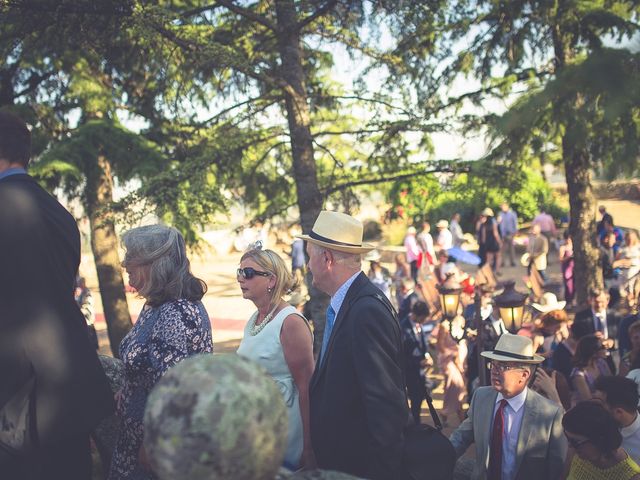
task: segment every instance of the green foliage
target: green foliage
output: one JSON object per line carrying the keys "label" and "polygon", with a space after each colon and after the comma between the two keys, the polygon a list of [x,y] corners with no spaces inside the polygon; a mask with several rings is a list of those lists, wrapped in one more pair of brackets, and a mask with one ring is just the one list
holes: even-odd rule
{"label": "green foliage", "polygon": [[567,213],[558,204],[551,189],[541,175],[531,168],[525,167],[516,176],[508,174],[507,170],[487,169],[479,165],[470,172],[438,178],[434,176],[414,178],[395,183],[391,190],[390,197],[395,214],[412,224],[427,220],[433,224],[440,219],[450,219],[454,213],[461,213],[463,227],[468,231],[473,231],[475,219],[483,208],[490,207],[496,212],[502,202],[507,201],[523,220],[531,220],[542,207],[557,218]]}

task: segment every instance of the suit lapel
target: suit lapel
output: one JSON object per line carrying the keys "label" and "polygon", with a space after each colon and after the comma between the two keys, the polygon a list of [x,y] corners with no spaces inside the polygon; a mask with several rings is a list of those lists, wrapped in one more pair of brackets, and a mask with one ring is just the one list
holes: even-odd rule
{"label": "suit lapel", "polygon": [[515,468],[516,476],[522,462],[526,448],[534,431],[536,430],[536,424],[537,408],[535,400],[535,393],[529,388],[524,406],[523,418],[518,436],[518,440],[516,450],[516,457]]}
{"label": "suit lapel", "polygon": [[337,333],[344,324],[344,319],[348,312],[354,299],[357,298],[359,292],[363,285],[368,279],[361,271],[360,273],[350,287],[341,305],[332,330],[324,357],[324,361],[316,363],[316,367],[310,383],[310,388],[313,388],[325,370],[330,356]]}
{"label": "suit lapel", "polygon": [[[498,393],[495,389],[491,388],[485,400],[490,407],[487,411],[479,405],[474,415],[479,416],[478,422],[479,428],[479,434],[475,441],[480,441],[480,451],[483,457],[482,460],[485,471],[488,467],[489,455],[489,448],[492,429],[493,414]],[[476,419],[474,419],[475,424]]]}

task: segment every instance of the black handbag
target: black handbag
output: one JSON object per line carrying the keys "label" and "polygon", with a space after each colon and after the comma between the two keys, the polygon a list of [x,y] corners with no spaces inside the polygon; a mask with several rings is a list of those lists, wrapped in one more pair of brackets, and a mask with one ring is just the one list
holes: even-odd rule
{"label": "black handbag", "polygon": [[404,469],[403,480],[452,480],[456,461],[456,452],[450,441],[441,431],[443,427],[432,401],[431,395],[427,391],[426,398],[431,416],[434,422],[435,428],[429,425],[419,424],[412,424],[405,428],[404,435],[403,464]]}
{"label": "black handbag", "polygon": [[35,417],[35,375],[33,371],[29,377],[0,410],[0,457],[13,457],[21,455],[25,453],[32,447],[34,439],[32,432],[32,422]]}

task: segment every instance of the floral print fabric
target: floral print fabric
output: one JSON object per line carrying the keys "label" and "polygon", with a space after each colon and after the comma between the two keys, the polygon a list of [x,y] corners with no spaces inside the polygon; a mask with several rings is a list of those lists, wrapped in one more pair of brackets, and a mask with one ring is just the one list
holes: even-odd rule
{"label": "floral print fabric", "polygon": [[147,398],[152,388],[167,370],[180,361],[192,355],[213,352],[211,327],[207,313],[202,303],[181,299],[167,302],[157,307],[145,306],[133,328],[122,341],[120,347],[120,354],[125,366],[125,382],[118,411],[121,421],[120,431],[113,456],[108,480],[152,480],[157,478],[138,463],[138,456],[143,437],[143,419]]}

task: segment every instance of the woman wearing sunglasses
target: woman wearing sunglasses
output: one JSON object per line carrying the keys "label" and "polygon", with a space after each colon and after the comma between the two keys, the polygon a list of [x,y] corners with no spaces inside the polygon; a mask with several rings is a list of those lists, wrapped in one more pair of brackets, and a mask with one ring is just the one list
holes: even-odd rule
{"label": "woman wearing sunglasses", "polygon": [[292,470],[315,467],[315,460],[312,452],[309,425],[309,400],[308,385],[314,369],[313,338],[308,322],[295,308],[284,301],[283,296],[296,287],[296,282],[280,256],[271,250],[263,250],[260,244],[243,254],[237,273],[237,279],[244,298],[252,301],[257,309],[246,325],[243,338],[237,352],[263,366],[276,382],[282,394],[288,410],[289,421],[288,442],[283,465]]}
{"label": "woman wearing sunglasses", "polygon": [[591,399],[594,390],[593,386],[595,381],[599,376],[606,375],[611,375],[606,359],[608,352],[606,348],[603,344],[602,338],[594,334],[590,334],[583,337],[578,341],[573,359],[574,368],[571,373],[571,380],[574,396],[574,405],[578,402]]}
{"label": "woman wearing sunglasses", "polygon": [[640,480],[640,468],[621,446],[622,442],[622,436],[612,415],[597,401],[585,401],[578,404],[564,415],[562,423],[570,448],[567,456],[566,469],[568,473],[563,478],[570,480]]}
{"label": "woman wearing sunglasses", "polygon": [[159,225],[150,225],[132,229],[124,233],[122,240],[126,250],[123,266],[129,275],[129,283],[146,302],[134,326],[120,343],[120,354],[125,366],[124,388],[116,394],[119,414],[122,421],[108,479],[113,480],[125,479],[148,480],[157,478],[149,469],[142,444],[143,436],[143,416],[148,395],[156,383],[168,369],[189,356],[212,352],[211,324],[201,300],[207,289],[206,284],[191,273],[183,237],[175,228]]}

